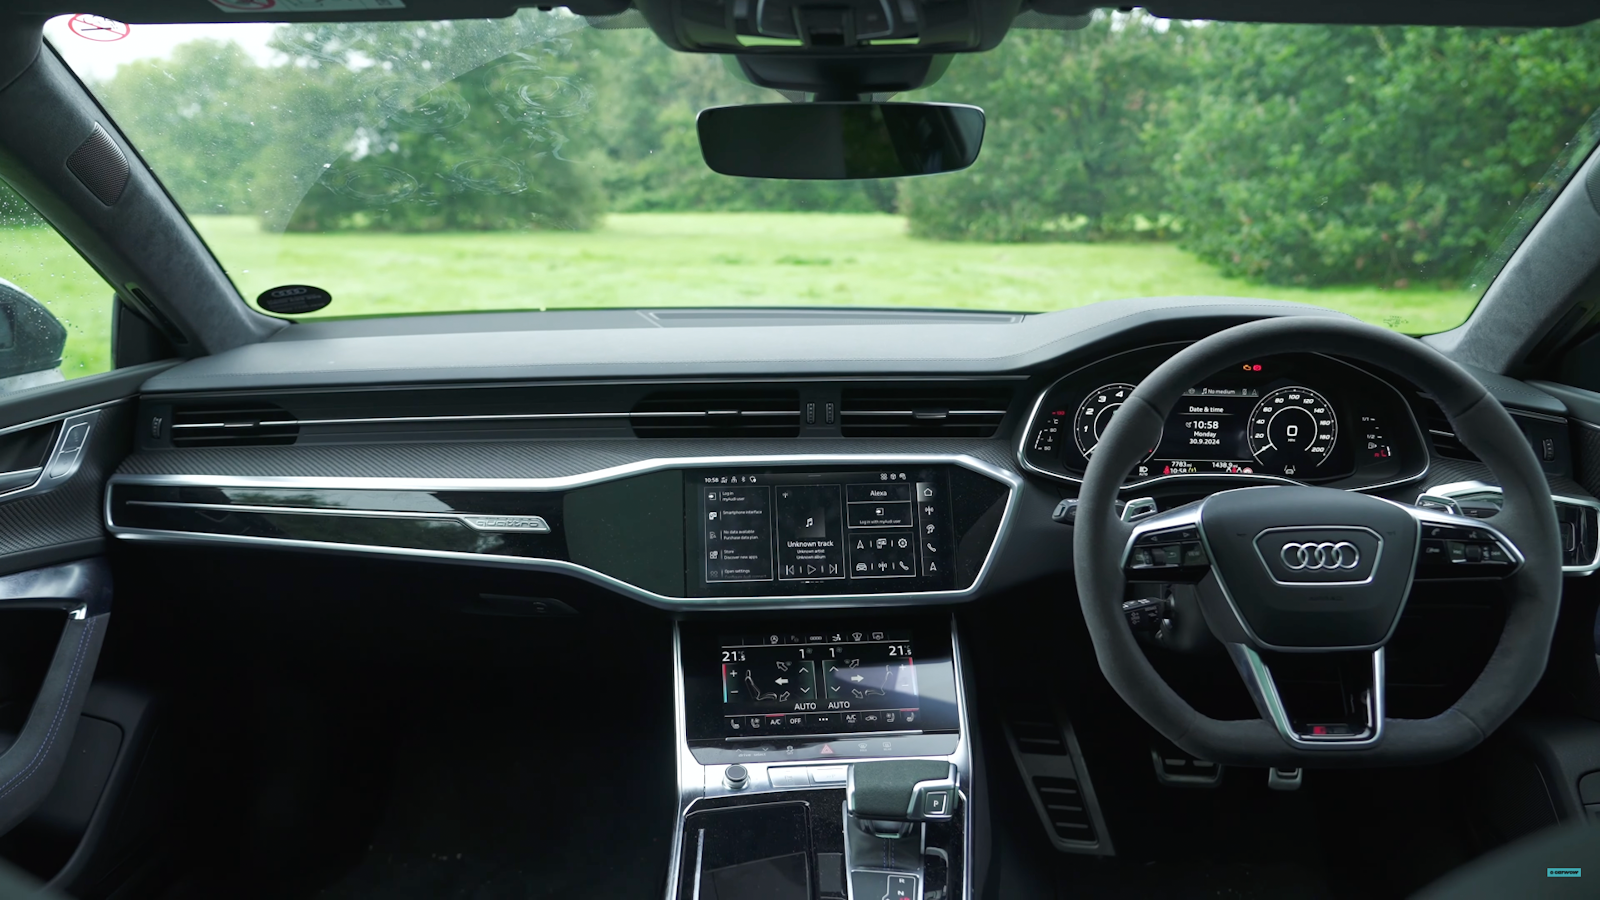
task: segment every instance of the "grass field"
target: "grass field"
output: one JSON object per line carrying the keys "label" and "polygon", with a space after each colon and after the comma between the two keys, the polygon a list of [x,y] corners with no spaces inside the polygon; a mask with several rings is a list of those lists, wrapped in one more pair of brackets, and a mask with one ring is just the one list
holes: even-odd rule
{"label": "grass field", "polygon": [[[708,305],[851,305],[1040,311],[1072,307],[1114,298],[1171,295],[1223,295],[1291,300],[1343,310],[1371,322],[1415,334],[1440,330],[1462,322],[1477,297],[1421,285],[1400,291],[1367,287],[1315,290],[1272,287],[1221,277],[1209,266],[1168,244],[960,244],[908,238],[902,218],[886,215],[782,213],[611,214],[602,229],[591,233],[268,234],[250,217],[196,217],[195,223],[248,299],[277,284],[304,283],[324,287],[336,300],[322,315],[343,316],[465,310]],[[68,375],[105,369],[110,290],[50,234],[29,229],[0,232],[0,276],[19,282],[71,324]]]}
{"label": "grass field", "polygon": [[791,213],[610,214],[603,229],[590,233],[312,234],[264,235],[248,217],[197,218],[195,223],[249,297],[278,284],[305,282],[329,289],[336,298],[327,315],[360,315],[447,310],[640,306],[811,305],[896,306],[1034,311],[1053,310],[1121,297],[1206,294],[1285,299],[1338,308],[1375,323],[1418,333],[1452,327],[1464,319],[1477,297],[1422,287],[1397,292],[1366,287],[1336,290],[1285,289],[1220,277],[1211,267],[1167,244],[979,244],[924,241],[907,237],[903,218],[886,215]]}
{"label": "grass field", "polygon": [[70,378],[106,371],[110,366],[111,320],[113,289],[55,232],[46,226],[0,228],[0,277],[17,285],[46,306],[67,328],[67,340],[62,367],[63,375]]}

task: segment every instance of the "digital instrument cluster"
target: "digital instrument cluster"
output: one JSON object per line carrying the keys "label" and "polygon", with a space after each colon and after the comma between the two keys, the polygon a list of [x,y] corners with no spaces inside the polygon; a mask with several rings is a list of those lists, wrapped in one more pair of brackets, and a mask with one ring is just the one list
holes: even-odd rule
{"label": "digital instrument cluster", "polygon": [[[1169,414],[1157,442],[1129,471],[1130,484],[1177,476],[1261,476],[1311,483],[1331,483],[1359,477],[1380,480],[1401,474],[1406,468],[1395,447],[1396,427],[1408,448],[1422,441],[1407,403],[1393,387],[1348,364],[1322,356],[1294,354],[1247,362],[1218,373],[1185,392]],[[1019,452],[1023,463],[1037,472],[1080,479],[1112,419],[1145,374],[1178,349],[1167,346],[1111,358],[1064,377],[1042,394]]]}

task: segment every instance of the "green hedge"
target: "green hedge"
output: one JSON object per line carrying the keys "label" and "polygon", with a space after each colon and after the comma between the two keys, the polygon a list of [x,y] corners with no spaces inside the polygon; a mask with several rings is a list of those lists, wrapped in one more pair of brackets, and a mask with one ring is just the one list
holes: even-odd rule
{"label": "green hedge", "polygon": [[914,181],[902,192],[913,233],[934,238],[1003,241],[1122,239],[1171,235],[1226,273],[1280,284],[1462,280],[1497,245],[1520,200],[1544,187],[1547,173],[1570,169],[1593,136],[1567,143],[1600,103],[1600,25],[1537,31],[1214,24],[1186,27],[1137,16],[1099,17],[1089,29],[1068,35],[1014,31],[993,55],[957,59],[945,81],[923,94],[942,99],[972,98],[989,109],[991,122],[982,157],[969,174]]}

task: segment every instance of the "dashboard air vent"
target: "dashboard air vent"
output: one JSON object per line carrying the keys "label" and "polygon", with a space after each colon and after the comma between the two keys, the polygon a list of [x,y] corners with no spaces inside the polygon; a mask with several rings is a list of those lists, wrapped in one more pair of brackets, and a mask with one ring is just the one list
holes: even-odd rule
{"label": "dashboard air vent", "polygon": [[1437,403],[1423,395],[1421,399],[1424,426],[1437,454],[1442,457],[1477,462],[1479,458],[1464,446],[1456,435],[1453,426]]}
{"label": "dashboard air vent", "polygon": [[630,414],[630,422],[636,436],[642,438],[703,438],[756,437],[773,438],[798,436],[800,417],[798,393],[794,391],[759,391],[739,392],[719,391],[714,393],[664,393],[650,395],[636,404]]}
{"label": "dashboard air vent", "polygon": [[932,385],[918,388],[846,388],[841,395],[841,430],[844,437],[971,437],[984,438],[993,436],[1005,415],[1013,393],[1010,387],[964,387]]}
{"label": "dashboard air vent", "polygon": [[299,428],[295,418],[279,407],[268,404],[233,404],[214,407],[179,407],[173,410],[171,429],[172,444],[176,447],[227,447],[286,445],[295,443]]}

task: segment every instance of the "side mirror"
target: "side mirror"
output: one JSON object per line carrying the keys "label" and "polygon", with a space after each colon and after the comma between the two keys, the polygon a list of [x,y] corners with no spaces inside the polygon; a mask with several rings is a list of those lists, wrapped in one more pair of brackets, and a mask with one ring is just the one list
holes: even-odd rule
{"label": "side mirror", "polygon": [[985,127],[985,112],[974,106],[927,103],[813,102],[716,107],[703,110],[696,120],[704,161],[714,172],[735,176],[800,180],[882,178],[943,173],[965,169],[977,159]]}
{"label": "side mirror", "polygon": [[50,310],[19,287],[0,278],[0,392],[12,391],[62,380],[60,371],[67,334],[66,329]]}

